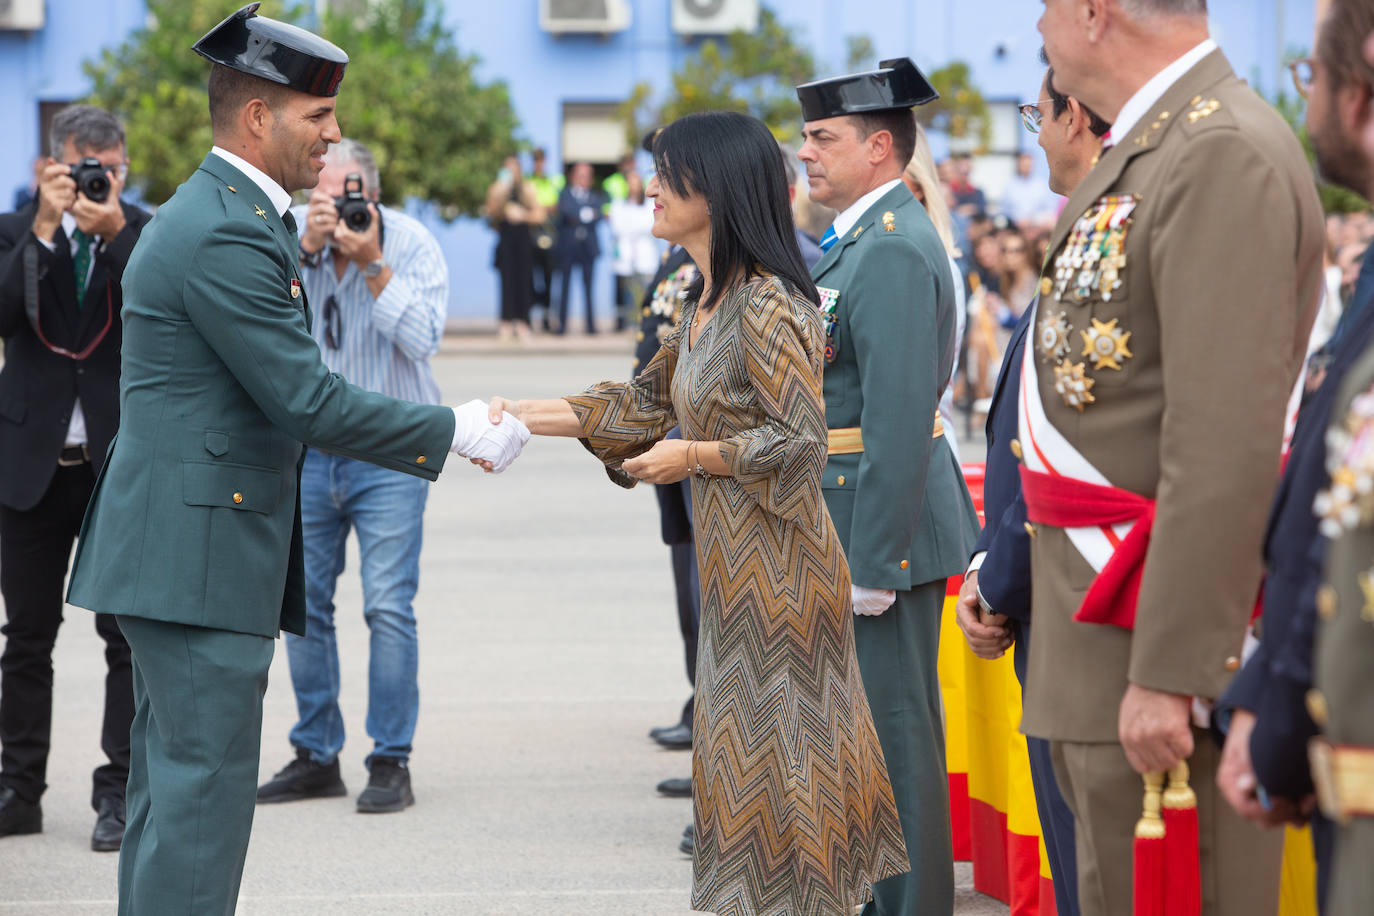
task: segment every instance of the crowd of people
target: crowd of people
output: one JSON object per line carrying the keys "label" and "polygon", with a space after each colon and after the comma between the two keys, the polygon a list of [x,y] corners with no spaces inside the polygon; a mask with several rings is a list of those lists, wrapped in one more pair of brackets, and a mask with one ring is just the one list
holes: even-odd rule
{"label": "crowd of people", "polygon": [[[1040,22],[1046,71],[1022,117],[1049,164],[1043,189],[1028,153],[996,204],[974,182],[967,157],[936,163],[912,110],[938,97],[911,59],[795,87],[804,119],[800,149],[782,150],[762,121],[728,111],[688,115],[647,135],[648,181],[628,156],[605,183],[577,162],[560,188],[536,153],[528,177],[512,155],[488,195],[506,336],[528,337],[536,302],[559,334],[568,331],[572,269],[580,271],[588,332],[595,332],[593,277],[602,222],[613,223],[620,322],[642,329],[632,377],[549,399],[443,404],[428,365],[441,337],[449,277],[435,241],[419,222],[379,204],[380,178],[367,145],[343,136],[333,114],[348,55],[313,34],[242,8],[194,45],[207,61],[213,146],[199,169],[153,217],[121,200],[129,160],[117,118],[84,105],[57,116],[34,200],[0,220],[0,586],[8,617],[0,666],[0,836],[40,833],[52,702],[52,656],[69,556],[68,602],[94,611],[108,670],[92,849],[120,851],[120,914],[233,912],[256,805],[346,795],[333,596],[348,531],[358,532],[370,648],[366,814],[402,811],[414,802],[408,765],[417,711],[413,608],[426,487],[455,455],[492,474],[506,469],[534,435],[578,437],[617,486],[656,485],[671,550],[692,700],[654,739],[692,750],[691,776],[660,789],[692,797],[693,908],[729,916],[952,913],[955,899],[937,657],[947,581],[962,578],[956,621],[980,658],[1013,651],[1036,798],[1060,913],[1109,916],[1142,911],[1228,916],[1276,911],[1283,824],[1312,824],[1322,912],[1364,914],[1372,897],[1374,576],[1374,221],[1367,212],[1324,217],[1307,157],[1287,124],[1235,74],[1208,32],[1205,0],[1047,0]],[[1322,176],[1367,198],[1374,193],[1374,10],[1363,0],[1321,4],[1313,57],[1293,66]],[[262,701],[275,638],[284,631],[298,712],[288,765],[259,786]],[[948,426],[951,398],[986,416],[988,455],[981,530]],[[1141,837],[1171,844],[1162,873],[1134,845]],[[1158,817],[1166,781],[1169,807],[1198,823]]]}

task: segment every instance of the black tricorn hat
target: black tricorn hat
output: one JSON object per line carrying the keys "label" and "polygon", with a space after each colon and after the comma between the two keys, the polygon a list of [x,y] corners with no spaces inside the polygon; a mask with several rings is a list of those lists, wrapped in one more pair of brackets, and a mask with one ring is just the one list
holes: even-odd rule
{"label": "black tricorn hat", "polygon": [[193,50],[210,61],[314,96],[331,97],[337,94],[348,60],[347,54],[330,42],[297,26],[255,15],[261,3],[253,2],[243,7],[224,20],[193,45]]}
{"label": "black tricorn hat", "polygon": [[918,106],[937,99],[939,95],[915,64],[908,57],[881,61],[878,69],[803,84],[795,87],[805,121],[811,121],[846,115]]}

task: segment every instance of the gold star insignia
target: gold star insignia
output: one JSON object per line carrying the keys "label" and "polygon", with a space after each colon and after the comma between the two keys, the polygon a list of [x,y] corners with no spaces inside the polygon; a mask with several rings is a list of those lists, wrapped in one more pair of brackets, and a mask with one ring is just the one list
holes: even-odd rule
{"label": "gold star insignia", "polygon": [[259,205],[254,205],[255,214],[264,219],[266,219],[266,213]]}
{"label": "gold star insignia", "polygon": [[1086,376],[1084,363],[1071,364],[1067,362],[1061,362],[1054,369],[1056,390],[1068,405],[1082,413],[1085,405],[1096,401],[1090,390],[1096,384],[1093,379]]}
{"label": "gold star insignia", "polygon": [[857,239],[864,230],[865,228],[864,226],[860,226],[853,232],[852,238]]}
{"label": "gold star insignia", "polygon": [[884,229],[889,232],[895,231],[895,214],[891,211],[887,211],[882,214],[881,219]]}
{"label": "gold star insignia", "polygon": [[1131,332],[1117,328],[1117,318],[1105,323],[1093,318],[1091,329],[1080,331],[1085,344],[1081,355],[1095,359],[1094,369],[1109,368],[1115,370],[1122,370],[1121,361],[1133,356],[1128,347]]}
{"label": "gold star insignia", "polygon": [[1363,603],[1360,614],[1364,621],[1374,623],[1374,568],[1359,574],[1357,578],[1363,597]]}

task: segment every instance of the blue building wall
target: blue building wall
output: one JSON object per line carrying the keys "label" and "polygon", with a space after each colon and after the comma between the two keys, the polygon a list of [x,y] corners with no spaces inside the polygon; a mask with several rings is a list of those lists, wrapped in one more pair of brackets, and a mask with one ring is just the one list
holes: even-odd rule
{"label": "blue building wall", "polygon": [[[697,47],[671,32],[669,0],[631,0],[631,28],[606,38],[587,36],[555,37],[539,29],[538,0],[443,0],[443,21],[453,29],[458,47],[481,55],[480,77],[506,81],[522,125],[522,139],[548,148],[552,167],[560,164],[561,109],[565,102],[613,102],[622,100],[637,82],[648,81],[661,91],[674,71]],[[989,99],[1034,101],[1041,77],[1036,21],[1043,5],[1032,0],[771,0],[770,5],[814,52],[821,75],[844,70],[848,36],[867,35],[878,57],[911,56],[926,70],[960,59],[972,67],[974,81]],[[36,33],[0,33],[0,121],[7,126],[0,154],[0,206],[7,204],[10,190],[27,180],[31,160],[39,151],[38,104],[81,97],[88,87],[80,65],[144,22],[143,0],[48,0],[46,27]],[[1288,84],[1279,59],[1311,45],[1314,0],[1211,0],[1212,31],[1238,72],[1267,94]],[[497,293],[491,258],[494,236],[480,221],[465,219],[449,225],[433,222],[452,270],[451,316],[494,318]],[[595,284],[601,315],[609,314],[609,277],[601,276]],[[1020,141],[1029,149],[1034,139],[1024,134]],[[226,14],[239,0],[225,0]],[[138,151],[129,151],[136,170]]]}

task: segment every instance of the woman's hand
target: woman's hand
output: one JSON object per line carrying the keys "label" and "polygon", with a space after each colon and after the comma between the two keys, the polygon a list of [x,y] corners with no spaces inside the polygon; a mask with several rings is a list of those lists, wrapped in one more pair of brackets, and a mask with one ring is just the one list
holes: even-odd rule
{"label": "woman's hand", "polygon": [[492,424],[499,425],[503,417],[503,412],[523,421],[522,410],[518,401],[513,401],[497,396],[490,399],[489,406],[489,417]]}
{"label": "woman's hand", "polygon": [[688,442],[680,439],[665,439],[658,442],[646,452],[639,456],[625,461],[621,469],[631,476],[649,483],[658,484],[669,484],[678,482],[686,478],[691,472],[688,460]]}

